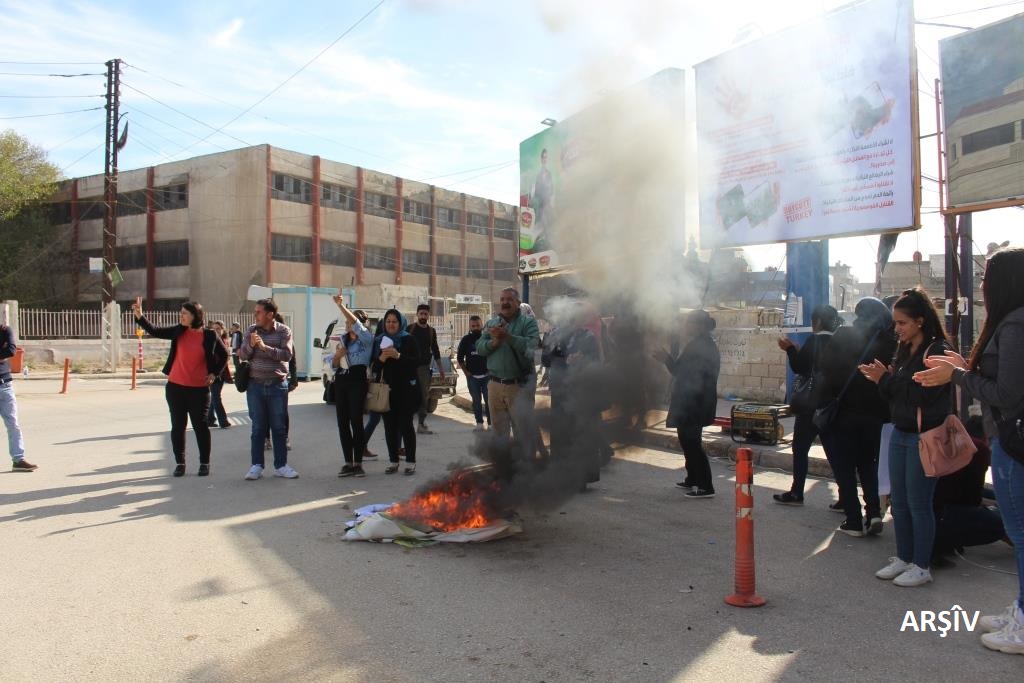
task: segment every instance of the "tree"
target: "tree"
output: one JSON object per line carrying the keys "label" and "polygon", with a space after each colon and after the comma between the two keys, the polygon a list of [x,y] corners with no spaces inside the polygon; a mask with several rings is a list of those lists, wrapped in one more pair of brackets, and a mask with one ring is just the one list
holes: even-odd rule
{"label": "tree", "polygon": [[0,219],[10,219],[15,217],[22,209],[31,204],[39,202],[52,194],[55,184],[60,177],[59,169],[47,161],[45,151],[41,148],[32,144],[11,129],[0,133]]}

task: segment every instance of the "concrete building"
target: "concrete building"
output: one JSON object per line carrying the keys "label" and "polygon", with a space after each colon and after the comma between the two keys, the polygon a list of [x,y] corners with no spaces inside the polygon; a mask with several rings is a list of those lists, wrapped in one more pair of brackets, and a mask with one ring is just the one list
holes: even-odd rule
{"label": "concrete building", "polygon": [[[116,288],[116,299],[124,303],[142,295],[150,309],[176,308],[184,298],[198,300],[210,310],[225,311],[245,308],[249,284],[307,285],[325,287],[390,284],[426,287],[434,298],[474,293],[494,302],[501,288],[517,282],[517,207],[342,163],[264,145],[260,145],[119,173],[116,260],[125,281]],[[101,277],[88,273],[88,258],[102,255],[103,175],[66,180],[53,200],[55,221],[66,228],[70,266],[65,285],[75,302],[93,302],[101,299]]]}

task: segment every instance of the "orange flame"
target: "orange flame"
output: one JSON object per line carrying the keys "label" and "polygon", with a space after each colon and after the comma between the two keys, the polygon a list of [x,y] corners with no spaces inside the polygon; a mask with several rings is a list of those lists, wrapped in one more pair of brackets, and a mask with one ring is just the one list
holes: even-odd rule
{"label": "orange flame", "polygon": [[385,512],[394,518],[446,532],[467,528],[484,528],[501,520],[488,501],[488,496],[500,489],[495,481],[479,481],[468,471],[459,471],[435,488],[415,495],[407,501],[392,506]]}

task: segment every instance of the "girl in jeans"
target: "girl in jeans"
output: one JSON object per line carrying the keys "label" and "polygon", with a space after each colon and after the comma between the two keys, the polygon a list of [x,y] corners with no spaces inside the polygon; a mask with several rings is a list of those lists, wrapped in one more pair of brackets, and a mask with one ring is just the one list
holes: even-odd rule
{"label": "girl in jeans", "polygon": [[929,297],[921,288],[904,291],[893,307],[893,322],[899,342],[893,364],[889,366],[878,360],[858,366],[861,372],[868,380],[878,383],[880,395],[888,401],[893,425],[888,454],[888,464],[897,552],[888,565],[876,572],[876,577],[906,587],[923,585],[931,581],[930,565],[935,535],[933,499],[937,478],[925,475],[919,452],[919,434],[942,424],[951,411],[951,393],[949,385],[924,388],[913,380],[914,374],[925,369],[925,359],[930,356],[942,356],[949,348],[943,326]]}
{"label": "girl in jeans", "polygon": [[994,408],[1000,417],[1019,417],[1024,404],[1024,252],[1022,248],[1004,248],[994,253],[988,260],[982,287],[987,318],[968,362],[953,351],[927,360],[928,369],[916,374],[913,378],[924,387],[939,386],[952,382],[982,402],[984,431],[991,441],[993,481],[997,500],[1007,536],[1013,542],[1017,565],[1018,595],[1002,615],[981,617],[980,624],[985,633],[981,641],[988,648],[1008,653],[1024,654],[1024,517],[1024,462],[1021,455],[1010,454],[1000,442]]}

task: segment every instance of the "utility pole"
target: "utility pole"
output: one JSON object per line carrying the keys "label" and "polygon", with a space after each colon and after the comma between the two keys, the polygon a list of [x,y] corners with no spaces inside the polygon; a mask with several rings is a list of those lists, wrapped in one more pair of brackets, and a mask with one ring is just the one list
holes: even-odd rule
{"label": "utility pole", "polygon": [[118,166],[117,162],[118,148],[120,59],[114,59],[106,62],[107,69],[105,162],[104,171],[104,198],[106,211],[104,216],[103,231],[103,305],[109,304],[115,300],[115,287],[111,278],[111,272],[115,264]]}

